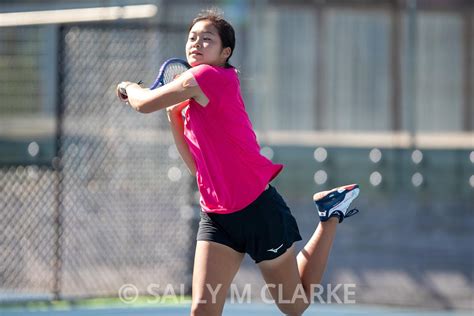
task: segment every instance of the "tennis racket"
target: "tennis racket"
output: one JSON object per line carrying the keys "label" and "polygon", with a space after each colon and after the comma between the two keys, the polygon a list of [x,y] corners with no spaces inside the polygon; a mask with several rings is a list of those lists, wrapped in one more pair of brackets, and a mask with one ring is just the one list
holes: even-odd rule
{"label": "tennis racket", "polygon": [[[171,82],[178,76],[190,68],[191,68],[189,64],[185,61],[181,59],[177,58],[172,58],[165,61],[161,66],[158,74],[153,84],[150,87],[150,91],[155,89]],[[125,87],[120,87],[119,92],[122,96],[120,97],[124,100],[128,98]],[[143,83],[140,80],[138,84]]]}

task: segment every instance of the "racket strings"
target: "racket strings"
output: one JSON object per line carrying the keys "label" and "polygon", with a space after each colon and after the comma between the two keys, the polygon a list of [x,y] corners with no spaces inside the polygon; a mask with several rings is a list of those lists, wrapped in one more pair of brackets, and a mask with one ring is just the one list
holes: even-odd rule
{"label": "racket strings", "polygon": [[178,58],[171,58],[164,62],[160,68],[158,76],[150,88],[152,90],[167,84],[173,81],[179,75],[186,71],[190,68],[186,61]]}
{"label": "racket strings", "polygon": [[188,69],[185,65],[177,63],[173,64],[170,64],[164,71],[163,84],[167,84],[171,82]]}

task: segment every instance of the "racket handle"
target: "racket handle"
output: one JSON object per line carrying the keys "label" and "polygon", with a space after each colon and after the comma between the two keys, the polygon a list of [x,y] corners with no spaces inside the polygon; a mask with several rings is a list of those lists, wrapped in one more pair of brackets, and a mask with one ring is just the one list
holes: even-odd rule
{"label": "racket handle", "polygon": [[127,93],[125,88],[123,87],[119,87],[119,93],[123,96],[127,97]]}

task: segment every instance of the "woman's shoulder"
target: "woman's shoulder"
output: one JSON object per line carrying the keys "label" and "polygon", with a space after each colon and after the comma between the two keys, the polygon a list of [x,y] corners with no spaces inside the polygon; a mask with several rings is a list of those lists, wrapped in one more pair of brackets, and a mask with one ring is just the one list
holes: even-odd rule
{"label": "woman's shoulder", "polygon": [[217,66],[206,64],[201,64],[191,68],[191,70],[194,76],[200,78],[205,78],[208,80],[225,80],[223,81],[231,80],[238,75],[234,67],[228,68]]}
{"label": "woman's shoulder", "polygon": [[223,67],[214,65],[206,64],[201,64],[190,68],[194,71],[199,72],[204,72],[208,71],[212,72],[225,73],[237,74],[237,70],[233,67]]}

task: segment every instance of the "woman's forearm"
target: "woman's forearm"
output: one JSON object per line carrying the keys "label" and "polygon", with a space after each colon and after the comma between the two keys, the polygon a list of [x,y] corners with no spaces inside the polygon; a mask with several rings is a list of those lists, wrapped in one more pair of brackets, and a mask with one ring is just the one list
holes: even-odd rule
{"label": "woman's forearm", "polygon": [[[145,89],[134,83],[130,82],[123,82],[119,84],[118,89],[122,86],[125,90],[128,104],[137,111],[143,113],[149,113],[163,109],[180,103],[203,94],[193,76],[190,72],[186,72],[171,82],[154,90]],[[123,102],[124,97],[120,98]]]}

